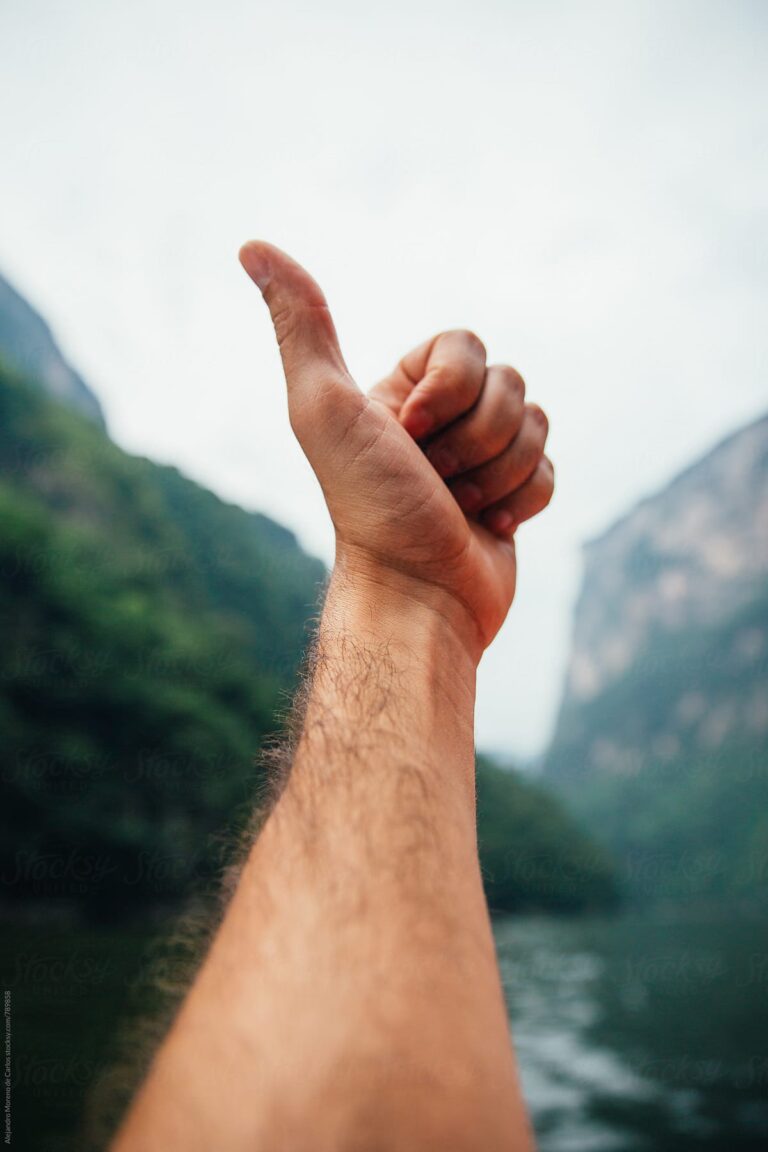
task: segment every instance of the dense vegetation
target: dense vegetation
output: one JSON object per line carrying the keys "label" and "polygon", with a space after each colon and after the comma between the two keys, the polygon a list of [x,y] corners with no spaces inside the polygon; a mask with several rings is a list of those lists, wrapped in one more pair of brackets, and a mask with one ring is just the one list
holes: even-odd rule
{"label": "dense vegetation", "polygon": [[[768,871],[768,740],[766,733],[768,690],[768,599],[760,588],[751,602],[726,619],[681,635],[653,638],[628,673],[575,713],[549,758],[548,769],[573,813],[604,843],[618,862],[623,891],[635,902],[743,900],[765,906]],[[591,743],[598,738],[625,753],[620,770],[602,771],[585,764]]]}
{"label": "dense vegetation", "polygon": [[[37,894],[68,908],[116,917],[154,903],[176,903],[219,870],[223,833],[252,805],[264,783],[254,757],[287,700],[324,576],[322,565],[303,554],[290,534],[269,520],[227,505],[174,471],[122,453],[97,427],[0,369],[0,610],[4,638],[0,656],[0,720],[3,730],[2,897],[7,902]],[[489,899],[494,907],[575,909],[611,898],[610,872],[554,800],[515,775],[483,764],[479,772],[480,838]]]}
{"label": "dense vegetation", "polygon": [[322,566],[302,553],[289,533],[270,521],[229,506],[173,471],[124,454],[91,424],[4,373],[0,377],[0,607],[4,639],[0,655],[0,714],[3,732],[2,876],[5,899],[36,893],[111,913],[148,898],[176,898],[217,865],[214,835],[260,786],[253,759],[291,685],[324,575]]}
{"label": "dense vegetation", "polygon": [[518,773],[503,769],[480,757],[477,766],[478,837],[485,888],[491,909],[501,911],[526,911],[548,909],[568,912],[613,904],[617,893],[614,871],[607,854],[597,847],[568,813],[564,805],[540,784]]}
{"label": "dense vegetation", "polygon": [[638,773],[630,777],[590,777],[568,787],[569,809],[589,827],[616,859],[621,892],[635,904],[668,902],[704,906],[741,901],[760,910],[768,909],[768,759],[749,744],[733,744],[714,753],[693,754],[663,763],[649,757]]}

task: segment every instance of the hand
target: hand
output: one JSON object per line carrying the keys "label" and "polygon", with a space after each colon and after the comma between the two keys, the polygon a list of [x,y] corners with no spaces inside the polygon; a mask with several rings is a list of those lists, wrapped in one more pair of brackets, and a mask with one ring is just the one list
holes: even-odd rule
{"label": "hand", "polygon": [[273,246],[253,240],[242,247],[240,261],[262,292],[271,314],[284,365],[291,425],[323,489],[336,532],[337,564],[380,586],[407,584],[408,596],[442,611],[448,602],[477,658],[498,631],[512,602],[517,577],[513,531],[547,505],[553,492],[553,468],[543,453],[548,421],[539,407],[524,403],[523,379],[509,366],[486,367],[486,351],[476,335],[458,330],[437,336],[405,356],[393,373],[364,395],[354,383],[344,363],[327,303],[318,285],[297,263]]}

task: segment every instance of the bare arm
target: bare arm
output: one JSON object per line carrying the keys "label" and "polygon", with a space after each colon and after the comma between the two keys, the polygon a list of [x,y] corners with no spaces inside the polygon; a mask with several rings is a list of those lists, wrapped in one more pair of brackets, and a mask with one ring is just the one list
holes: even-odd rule
{"label": "bare arm", "polygon": [[[255,843],[214,945],[116,1141],[117,1152],[172,1148],[229,1150],[510,1149],[530,1148],[478,863],[475,829],[473,724],[476,662],[502,622],[515,589],[514,526],[548,502],[552,472],[542,454],[545,431],[537,410],[525,409],[515,378],[502,373],[495,387],[480,344],[466,333],[451,333],[417,349],[365,399],[347,375],[323,297],[306,274],[274,248],[247,245],[242,260],[270,304],[286,370],[292,423],[324,489],[336,529],[337,558],[319,630],[304,727],[285,790]],[[437,469],[454,485],[473,479],[480,494],[464,512]],[[412,435],[432,450],[430,463]]]}

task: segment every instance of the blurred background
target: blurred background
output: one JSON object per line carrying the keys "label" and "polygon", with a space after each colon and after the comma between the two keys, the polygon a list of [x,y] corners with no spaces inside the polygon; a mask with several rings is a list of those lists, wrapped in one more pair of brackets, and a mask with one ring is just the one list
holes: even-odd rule
{"label": "blurred background", "polygon": [[482,664],[478,709],[478,816],[482,861],[523,1079],[542,1150],[759,1149],[768,1141],[768,396],[766,381],[768,269],[768,12],[761,2],[502,3],[285,4],[4,0],[0,5],[0,722],[2,729],[1,899],[3,986],[11,992],[13,1142],[48,1152],[101,1147],[120,1096],[112,1070],[137,1017],[156,1011],[183,964],[166,940],[176,916],[205,906],[228,855],[227,845],[264,788],[257,749],[280,728],[332,554],[332,534],[319,490],[289,430],[280,363],[266,312],[235,258],[242,240],[263,236],[300,258],[325,288],[352,374],[367,388],[415,344],[442,328],[471,327],[486,341],[490,361],[514,363],[549,416],[559,490],[549,511],[519,532],[520,585],[511,617]]}

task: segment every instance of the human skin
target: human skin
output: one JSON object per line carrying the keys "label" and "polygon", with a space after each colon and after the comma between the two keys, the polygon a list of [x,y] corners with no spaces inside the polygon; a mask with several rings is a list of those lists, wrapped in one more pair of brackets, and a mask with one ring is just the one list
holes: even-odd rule
{"label": "human skin", "polygon": [[553,468],[543,453],[548,422],[539,408],[524,403],[522,378],[510,368],[486,366],[485,348],[471,332],[445,332],[406,355],[392,374],[364,396],[347,373],[324,296],[304,270],[270,244],[250,242],[240,259],[270,308],[286,374],[291,425],[322,487],[336,533],[336,560],[322,614],[300,736],[285,786],[248,855],[219,933],[114,1143],[114,1152],[215,1149],[219,1152],[384,1152],[529,1150],[532,1139],[518,1081],[478,858],[475,824],[474,719],[476,667],[512,605],[516,574],[514,530],[549,503]]}

